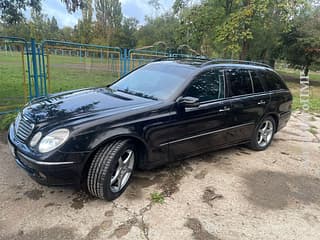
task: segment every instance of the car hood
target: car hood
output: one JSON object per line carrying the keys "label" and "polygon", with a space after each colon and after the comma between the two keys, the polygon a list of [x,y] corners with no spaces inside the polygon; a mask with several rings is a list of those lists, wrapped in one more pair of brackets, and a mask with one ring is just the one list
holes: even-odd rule
{"label": "car hood", "polygon": [[153,100],[134,96],[119,92],[113,91],[107,88],[93,88],[91,89],[86,89],[64,92],[40,98],[30,102],[29,105],[24,108],[23,115],[32,120],[38,123],[52,120],[57,121],[81,117],[90,116],[97,114],[102,111],[109,111],[123,108],[123,110],[137,106],[149,105],[151,103],[156,101]]}

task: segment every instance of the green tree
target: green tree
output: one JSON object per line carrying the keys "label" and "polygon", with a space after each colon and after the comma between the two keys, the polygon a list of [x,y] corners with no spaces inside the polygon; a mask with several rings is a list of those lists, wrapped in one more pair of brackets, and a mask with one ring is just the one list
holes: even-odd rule
{"label": "green tree", "polygon": [[96,0],[95,2],[96,18],[97,22],[96,23],[96,28],[97,34],[101,37],[99,41],[104,45],[108,45],[112,44],[112,38],[115,32],[115,30],[121,26],[122,19],[123,17],[121,8],[121,4],[119,0]]}
{"label": "green tree", "polygon": [[[243,0],[241,1],[234,1],[232,7],[229,12],[230,14],[226,16],[226,20],[217,30],[217,39],[226,46],[225,50],[235,54],[239,54],[239,59],[245,59],[250,58],[249,54],[250,45],[254,40],[256,36],[253,30],[258,24],[261,29],[268,31],[272,31],[273,28],[277,28],[280,33],[289,29],[292,23],[292,19],[294,19],[300,11],[305,6],[306,2],[305,0],[298,0],[294,1],[282,0],[277,1],[269,0]],[[272,20],[276,19],[276,21]]]}
{"label": "green tree", "polygon": [[275,1],[271,0],[205,0],[198,4],[187,6],[184,1],[177,0],[174,5],[174,11],[179,13],[180,26],[178,30],[179,34],[179,41],[184,40],[193,48],[206,53],[212,49],[212,55],[217,55],[227,57],[232,57],[243,59],[250,59],[254,56],[260,55],[273,57],[274,48],[268,49],[264,49],[264,54],[252,51],[252,46],[259,46],[258,40],[263,42],[263,35],[267,35],[271,33],[273,38],[271,41],[275,46],[279,40],[280,33],[289,30],[293,20],[305,5],[306,0],[298,0],[294,1],[284,0]]}
{"label": "green tree", "polygon": [[60,31],[60,39],[58,40],[67,41],[75,41],[76,39],[74,38],[75,34],[74,29],[70,27],[63,27]]}
{"label": "green tree", "polygon": [[125,48],[133,48],[136,46],[137,42],[136,36],[135,34],[137,30],[138,24],[138,20],[134,18],[124,18],[122,24],[121,28],[118,28],[115,34],[114,39],[114,44],[117,46]]}
{"label": "green tree", "polygon": [[320,63],[320,6],[312,8],[306,9],[299,17],[295,19],[294,24],[291,30],[287,33],[283,34],[283,57],[294,67],[303,69],[305,75],[308,75],[309,70],[311,65],[315,63]]}
{"label": "green tree", "polygon": [[50,32],[51,32],[55,33],[59,31],[59,29],[57,21],[55,17],[54,16],[51,18],[50,25]]}
{"label": "green tree", "polygon": [[48,29],[45,29],[45,36],[43,36],[47,39],[54,39],[59,40],[61,38],[61,34],[56,18],[53,16],[50,21],[49,17],[47,20],[47,23]]}
{"label": "green tree", "polygon": [[92,22],[93,5],[92,0],[86,0],[82,9],[82,20],[79,20],[78,25],[79,30],[80,34],[80,42],[82,43],[86,43],[86,44],[90,43],[93,37],[93,20]]}
{"label": "green tree", "polygon": [[26,19],[25,18],[23,14],[23,11],[27,9],[26,8],[30,7],[35,11],[40,12],[41,8],[41,0],[0,0],[0,18],[4,23],[11,24],[16,24],[21,22]]}
{"label": "green tree", "polygon": [[177,29],[177,41],[181,44],[186,43],[194,49],[201,52],[206,55],[213,55],[209,51],[213,48],[220,52],[223,47],[219,46],[222,44],[217,44],[216,37],[217,26],[221,25],[225,19],[223,5],[216,1],[205,1],[200,4],[193,5],[188,7],[186,3],[180,8],[178,16],[179,22],[179,26]]}
{"label": "green tree", "polygon": [[81,10],[85,5],[85,0],[61,0],[64,4],[65,2],[66,7],[69,12],[74,12],[78,9],[80,8]]}
{"label": "green tree", "polygon": [[154,43],[160,41],[165,42],[169,46],[176,48],[178,45],[176,41],[176,35],[177,31],[175,30],[179,27],[179,22],[177,18],[173,16],[174,15],[170,13],[166,13],[156,18],[146,17],[146,24],[139,29],[135,34],[138,40],[137,44],[139,47],[152,45]]}
{"label": "green tree", "polygon": [[[15,24],[20,22],[24,20],[25,18],[23,14],[24,9],[25,10],[29,7],[38,12],[42,11],[41,10],[41,0],[0,0],[0,19],[4,22],[10,24]],[[81,9],[83,8],[85,0],[60,0],[65,4],[68,11],[73,12],[80,8]]]}
{"label": "green tree", "polygon": [[186,8],[188,4],[189,0],[175,0],[172,7],[174,14],[177,14],[181,11],[185,9],[186,9]]}
{"label": "green tree", "polygon": [[29,22],[30,32],[30,37],[36,39],[36,41],[41,41],[48,38],[50,30],[50,21],[47,16],[41,13],[42,12],[32,11],[31,14],[31,21]]}
{"label": "green tree", "polygon": [[24,38],[27,40],[30,40],[30,30],[29,25],[26,21],[22,21],[22,22],[14,24],[1,24],[0,22],[0,35],[7,36],[14,36]]}

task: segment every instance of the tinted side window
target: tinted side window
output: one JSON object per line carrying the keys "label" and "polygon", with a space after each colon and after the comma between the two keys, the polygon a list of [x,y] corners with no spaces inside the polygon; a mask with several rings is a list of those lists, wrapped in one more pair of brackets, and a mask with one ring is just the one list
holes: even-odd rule
{"label": "tinted side window", "polygon": [[226,70],[226,76],[229,86],[229,95],[232,96],[236,96],[241,95],[248,94],[252,93],[252,85],[250,76],[247,70],[239,69],[234,69],[230,70]]}
{"label": "tinted side window", "polygon": [[253,83],[254,88],[254,92],[258,93],[260,92],[264,92],[264,89],[260,80],[259,75],[257,72],[258,71],[250,71],[250,73]]}
{"label": "tinted side window", "polygon": [[224,98],[224,77],[223,72],[224,71],[220,70],[215,69],[217,70],[212,70],[202,73],[194,79],[192,83],[185,93],[185,96],[189,96],[199,98],[200,101],[205,101],[217,99],[222,98]]}
{"label": "tinted side window", "polygon": [[287,88],[280,78],[279,76],[278,76],[274,73],[270,71],[260,71],[260,78],[264,86],[267,91],[284,89],[288,89]]}

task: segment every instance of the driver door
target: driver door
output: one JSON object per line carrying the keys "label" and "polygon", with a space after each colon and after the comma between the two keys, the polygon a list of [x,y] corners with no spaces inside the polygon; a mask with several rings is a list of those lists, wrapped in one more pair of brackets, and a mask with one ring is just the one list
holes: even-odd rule
{"label": "driver door", "polygon": [[213,150],[227,144],[228,134],[226,130],[230,125],[229,117],[230,105],[229,101],[225,99],[225,82],[223,69],[214,68],[201,73],[194,79],[184,93],[182,97],[191,97],[198,98],[200,102],[199,107],[189,107],[177,106],[177,114],[174,120],[174,124],[172,131],[171,139],[168,144],[169,148],[170,159],[174,160],[186,158],[195,155]]}

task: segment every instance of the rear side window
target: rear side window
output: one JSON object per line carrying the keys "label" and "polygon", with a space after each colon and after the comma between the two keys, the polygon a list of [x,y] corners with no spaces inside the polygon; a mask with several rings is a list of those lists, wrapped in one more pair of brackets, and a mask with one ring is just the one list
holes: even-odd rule
{"label": "rear side window", "polygon": [[266,90],[267,91],[278,90],[283,89],[287,89],[287,87],[286,86],[278,75],[270,71],[260,71],[259,76],[260,74],[260,79]]}
{"label": "rear side window", "polygon": [[202,73],[195,78],[189,87],[184,95],[187,96],[199,98],[200,102],[224,98],[224,78],[223,71],[218,69],[213,69],[215,70],[210,70],[203,73]]}
{"label": "rear side window", "polygon": [[264,92],[264,90],[263,86],[259,77],[259,74],[255,71],[250,71],[250,74],[252,79],[254,90],[255,93]]}
{"label": "rear side window", "polygon": [[243,69],[231,69],[225,71],[226,75],[226,78],[228,82],[229,90],[229,96],[236,96],[241,95],[250,94],[253,92],[251,80],[250,76],[248,71]]}

